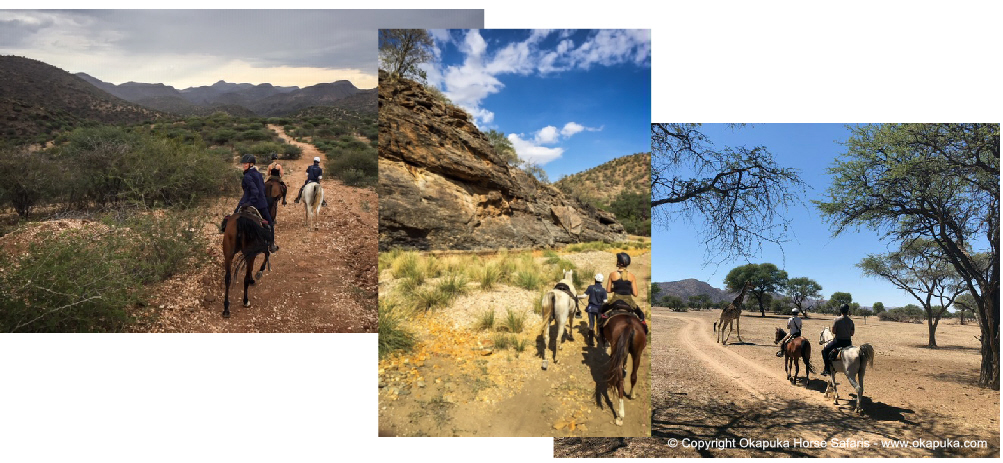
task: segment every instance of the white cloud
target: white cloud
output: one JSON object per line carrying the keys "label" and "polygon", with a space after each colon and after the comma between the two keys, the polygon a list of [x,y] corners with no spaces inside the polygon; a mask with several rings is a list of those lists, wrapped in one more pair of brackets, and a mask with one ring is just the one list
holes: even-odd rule
{"label": "white cloud", "polygon": [[[600,30],[591,34],[576,48],[573,38],[573,31],[533,30],[524,41],[510,43],[494,51],[477,30],[469,30],[459,39],[454,36],[436,31],[435,36],[437,43],[454,43],[464,55],[463,63],[434,69],[426,68],[429,83],[441,88],[448,98],[474,116],[476,124],[480,127],[491,122],[494,113],[480,107],[484,99],[503,90],[505,86],[497,77],[506,74],[529,75],[535,73],[543,75],[575,68],[588,69],[594,65],[605,66],[628,63],[639,65],[650,65],[650,30]],[[544,41],[555,34],[561,39],[552,49],[542,48]],[[563,135],[567,137],[582,131],[566,124]],[[556,128],[554,133],[543,139],[536,143],[553,143],[556,139]],[[583,130],[594,130],[584,126]]]}
{"label": "white cloud", "polygon": [[522,139],[518,134],[509,134],[507,137],[512,144],[519,158],[527,162],[542,165],[558,158],[563,154],[564,148],[552,148],[544,147],[527,140]]}
{"label": "white cloud", "polygon": [[568,138],[575,134],[579,133],[583,131],[601,131],[603,127],[602,126],[597,128],[587,127],[572,121],[573,122],[569,122],[562,128],[560,133],[566,138]]}
{"label": "white cloud", "polygon": [[546,144],[555,143],[558,139],[558,129],[554,126],[547,126],[537,132],[535,136],[535,141],[540,144]]}

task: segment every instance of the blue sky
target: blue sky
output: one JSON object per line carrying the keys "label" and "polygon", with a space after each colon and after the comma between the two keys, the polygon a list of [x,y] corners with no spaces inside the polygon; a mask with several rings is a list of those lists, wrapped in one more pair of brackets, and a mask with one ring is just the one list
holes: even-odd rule
{"label": "blue sky", "polygon": [[651,81],[650,30],[433,30],[439,62],[426,68],[429,84],[437,86],[456,104],[468,111],[482,131],[497,130],[507,135],[521,158],[541,165],[552,181],[603,163],[613,158],[650,150]]}
{"label": "blue sky", "polygon": [[[770,262],[787,271],[789,277],[810,277],[821,284],[823,297],[828,298],[836,291],[851,293],[855,301],[866,307],[880,300],[887,307],[896,307],[918,302],[909,294],[882,280],[864,276],[855,265],[868,254],[887,253],[898,244],[881,240],[877,232],[868,229],[848,230],[834,238],[828,226],[810,200],[823,199],[831,180],[826,171],[836,157],[846,152],[841,144],[849,137],[851,131],[843,124],[757,124],[733,129],[724,124],[707,124],[701,128],[718,149],[727,146],[766,146],[780,166],[800,169],[802,179],[810,186],[804,199],[807,207],[795,207],[786,212],[791,219],[791,241],[783,244],[783,251],[775,244],[764,244],[761,255],[752,259],[752,263]],[[653,224],[653,281],[660,282],[696,278],[719,288],[724,288],[723,279],[732,268],[749,263],[745,260],[732,260],[719,264],[703,265],[705,248],[698,238],[700,224],[679,221],[666,226],[661,223]]]}

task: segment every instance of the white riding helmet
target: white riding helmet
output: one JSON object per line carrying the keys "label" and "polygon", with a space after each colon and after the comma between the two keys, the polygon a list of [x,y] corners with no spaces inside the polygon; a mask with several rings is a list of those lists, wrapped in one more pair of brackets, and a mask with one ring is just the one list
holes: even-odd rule
{"label": "white riding helmet", "polygon": [[313,161],[316,162],[320,162],[320,158],[318,157],[314,157]]}
{"label": "white riding helmet", "polygon": [[796,315],[800,313],[799,309],[796,308],[792,310],[792,314]]}
{"label": "white riding helmet", "polygon": [[595,275],[595,281],[599,282],[599,283],[603,282],[603,276],[601,273]]}

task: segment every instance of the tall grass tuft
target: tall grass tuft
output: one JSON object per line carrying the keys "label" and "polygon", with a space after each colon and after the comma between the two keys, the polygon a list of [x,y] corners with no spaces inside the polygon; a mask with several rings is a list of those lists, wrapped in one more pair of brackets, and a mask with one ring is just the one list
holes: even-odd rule
{"label": "tall grass tuft", "polygon": [[506,316],[500,329],[502,329],[511,333],[520,333],[524,330],[525,313],[515,313],[510,309],[506,309]]}
{"label": "tall grass tuft", "polygon": [[466,292],[467,277],[462,273],[450,275],[444,278],[438,283],[437,288],[448,300],[451,300],[457,296]]}
{"label": "tall grass tuft", "polygon": [[406,315],[402,309],[397,305],[385,299],[380,299],[378,303],[378,354],[381,359],[385,356],[396,351],[410,351],[416,343],[414,335],[403,327]]}
{"label": "tall grass tuft", "polygon": [[495,311],[492,309],[488,309],[481,313],[475,326],[478,330],[490,330],[494,328],[495,322]]}
{"label": "tall grass tuft", "polygon": [[538,273],[531,271],[521,270],[516,273],[515,284],[518,286],[528,290],[537,290],[542,284],[542,278]]}
{"label": "tall grass tuft", "polygon": [[482,290],[488,290],[493,288],[500,278],[500,271],[498,266],[493,263],[489,263],[483,267],[479,276],[479,280]]}

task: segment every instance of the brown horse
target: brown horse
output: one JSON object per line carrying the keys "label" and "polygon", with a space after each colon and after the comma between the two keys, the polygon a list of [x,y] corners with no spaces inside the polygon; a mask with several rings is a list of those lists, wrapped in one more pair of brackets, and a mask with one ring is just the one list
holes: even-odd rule
{"label": "brown horse", "polygon": [[270,177],[268,181],[265,184],[265,195],[269,212],[273,222],[276,222],[277,208],[279,198],[283,199],[281,204],[286,205],[286,200],[285,198],[287,190],[276,177]]}
{"label": "brown horse", "polygon": [[[792,385],[796,385],[798,374],[799,376],[800,360],[802,360],[806,366],[805,387],[808,387],[809,379],[808,373],[817,373],[810,362],[811,347],[806,338],[799,336],[787,342],[784,350],[785,364],[785,372]],[[774,344],[778,343],[788,335],[783,329],[777,328]],[[793,368],[794,376],[790,375]]]}
{"label": "brown horse", "polygon": [[240,252],[234,273],[239,273],[241,266],[246,266],[246,274],[244,280],[244,287],[243,304],[245,308],[250,306],[247,294],[248,286],[254,284],[255,280],[250,277],[256,256],[261,253],[265,253],[265,259],[257,273],[256,278],[260,279],[269,259],[267,230],[255,222],[255,219],[249,218],[242,214],[236,214],[227,218],[222,244],[223,248],[225,275],[225,289],[223,318],[230,318],[229,303],[229,289],[231,281],[231,271],[235,255]]}
{"label": "brown horse", "polygon": [[626,373],[626,363],[628,352],[633,360],[631,375],[631,394],[626,395],[630,399],[636,383],[642,353],[647,343],[647,337],[643,326],[638,318],[631,314],[616,314],[604,323],[602,333],[604,338],[610,341],[611,348],[609,366],[607,371],[608,387],[616,389],[619,401],[619,412],[614,408],[615,421],[616,425],[622,426],[624,414],[624,377]]}

